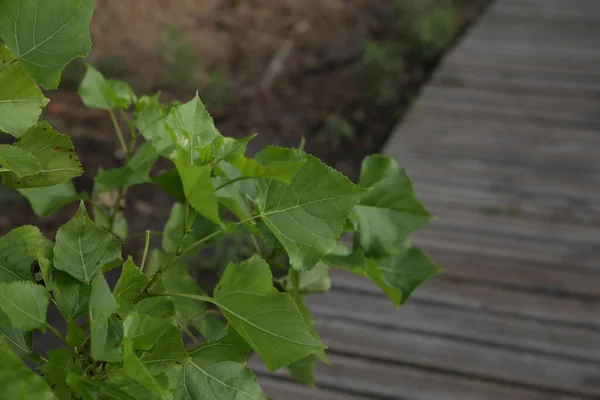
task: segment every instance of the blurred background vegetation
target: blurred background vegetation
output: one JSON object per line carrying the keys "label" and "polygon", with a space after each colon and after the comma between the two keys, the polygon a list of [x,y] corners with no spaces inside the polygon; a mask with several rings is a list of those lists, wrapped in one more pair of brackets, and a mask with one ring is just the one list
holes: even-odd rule
{"label": "blurred background vegetation", "polygon": [[[279,0],[275,2],[254,0],[104,0],[98,2],[92,25],[93,51],[89,58],[71,63],[65,71],[60,91],[48,93],[52,100],[44,115],[55,128],[70,135],[75,142],[86,173],[75,181],[77,188],[91,192],[94,176],[98,170],[119,167],[122,160],[110,121],[102,111],[85,109],[76,93],[85,70],[85,63],[91,63],[107,77],[128,80],[138,95],[159,91],[164,102],[187,100],[198,90],[223,135],[238,137],[259,133],[249,148],[268,145],[298,146],[305,137],[305,149],[355,179],[363,156],[379,151],[394,126],[406,111],[440,58],[481,11],[488,0]],[[125,211],[133,234],[149,229],[162,230],[173,201],[141,184],[129,191]],[[19,225],[34,223],[51,235],[73,213],[69,206],[46,220],[32,217],[27,203],[16,192],[0,187],[0,205],[12,208],[0,218],[0,233]],[[213,252],[202,257],[207,266],[238,259],[251,246],[245,237],[238,237],[235,243],[218,243]],[[139,240],[131,239],[131,252],[139,246]],[[168,167],[159,163],[154,171]]]}

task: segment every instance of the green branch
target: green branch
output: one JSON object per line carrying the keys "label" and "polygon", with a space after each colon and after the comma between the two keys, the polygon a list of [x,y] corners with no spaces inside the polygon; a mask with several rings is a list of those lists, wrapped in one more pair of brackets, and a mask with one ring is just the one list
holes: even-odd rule
{"label": "green branch", "polygon": [[108,109],[109,114],[119,141],[124,154],[127,154],[128,148],[125,141],[120,127],[113,110],[112,109]]}

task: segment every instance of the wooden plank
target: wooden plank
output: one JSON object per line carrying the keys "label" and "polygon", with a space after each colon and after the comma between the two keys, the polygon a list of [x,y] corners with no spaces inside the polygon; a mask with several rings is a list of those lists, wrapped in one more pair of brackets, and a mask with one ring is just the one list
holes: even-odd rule
{"label": "wooden plank", "polygon": [[577,52],[565,50],[561,51],[545,49],[538,49],[530,46],[524,47],[506,45],[502,46],[487,43],[487,47],[482,43],[472,40],[468,40],[468,35],[463,41],[456,51],[449,53],[446,60],[453,62],[480,62],[491,63],[499,65],[509,65],[521,67],[534,67],[562,71],[574,71],[589,73],[594,73],[600,70],[600,55],[596,55],[588,52]]}
{"label": "wooden plank", "polygon": [[[308,297],[307,302],[313,314],[318,320],[329,321],[339,320],[372,326],[377,329],[400,330],[411,333],[418,338],[424,335],[431,335],[486,346],[520,352],[526,357],[528,353],[542,354],[574,360],[581,360],[600,365],[600,333],[581,328],[550,325],[543,322],[476,312],[448,307],[439,304],[423,303],[416,299],[397,310],[393,308],[391,302],[383,296],[359,295],[336,290],[328,294]],[[471,360],[465,354],[464,361]],[[369,336],[369,343],[375,340]],[[364,351],[371,351],[368,345]],[[424,346],[420,343],[417,348]]]}
{"label": "wooden plank", "polygon": [[[564,298],[536,293],[529,293],[518,291],[512,291],[496,287],[475,285],[468,282],[459,282],[437,278],[427,282],[423,287],[413,293],[413,298],[419,300],[461,309],[508,316],[525,318],[568,326],[576,326],[597,332],[600,328],[600,302],[573,298]],[[341,290],[347,290],[381,295],[381,290],[366,279],[346,272],[337,270],[331,272],[334,288]]]}
{"label": "wooden plank", "polygon": [[551,22],[556,20],[561,21],[577,21],[583,23],[593,23],[600,22],[600,11],[597,6],[597,1],[594,5],[594,0],[572,0],[566,8],[563,1],[555,2],[542,0],[542,1],[505,0],[497,2],[493,9],[494,15],[500,15],[510,17],[536,17]]}
{"label": "wooden plank", "polygon": [[535,110],[530,113],[526,113],[521,110],[516,110],[509,108],[505,110],[501,106],[495,107],[480,107],[456,106],[443,102],[423,102],[419,101],[409,119],[413,121],[452,119],[467,121],[471,120],[475,123],[501,122],[503,120],[510,120],[510,123],[515,123],[533,125],[538,125],[538,128],[546,126],[550,129],[560,129],[586,131],[592,131],[598,127],[598,123],[597,119],[582,119],[561,117],[560,114],[555,115],[551,112],[540,112]]}
{"label": "wooden plank", "polygon": [[587,15],[600,13],[600,4],[595,0],[568,0],[568,7],[565,7],[565,0],[502,0],[495,3],[493,7],[495,13],[500,12],[502,8],[509,6],[519,6],[521,11],[531,10],[539,12],[546,10],[554,10],[558,12],[561,11],[565,13],[571,12],[580,17],[584,17]]}
{"label": "wooden plank", "polygon": [[481,234],[471,231],[459,231],[451,226],[449,230],[436,229],[435,225],[431,225],[411,236],[411,239],[425,249],[432,246],[449,251],[455,249],[463,253],[471,251],[471,257],[475,259],[482,257],[494,258],[499,257],[519,263],[537,262],[552,268],[573,268],[581,273],[597,275],[599,268],[598,260],[600,256],[597,245],[584,247],[580,246],[572,248],[566,247],[554,248],[545,244],[532,243],[524,239],[505,237],[495,237]]}
{"label": "wooden plank", "polygon": [[532,17],[527,15],[517,16],[509,16],[493,13],[487,14],[483,22],[476,27],[466,41],[476,41],[490,45],[527,46],[537,49],[549,49],[553,46],[552,51],[567,51],[594,52],[597,48],[596,40],[600,35],[600,26],[597,22],[591,23],[586,23],[580,20],[568,19],[550,20],[536,16]]}
{"label": "wooden plank", "polygon": [[[367,356],[363,338],[369,337],[370,357],[406,365],[516,385],[546,387],[598,399],[600,340],[600,190],[600,163],[596,150],[600,146],[598,100],[600,96],[600,53],[596,50],[600,31],[600,2],[593,0],[498,0],[480,21],[448,55],[401,128],[393,136],[386,149],[405,166],[426,206],[440,218],[411,238],[448,270],[416,291],[411,304],[393,316],[379,290],[365,279],[334,271],[334,293],[311,301],[313,312],[324,318],[322,332],[338,351]],[[494,216],[482,211],[487,204],[517,206],[516,213]],[[339,311],[347,304],[354,305],[348,312]],[[361,333],[352,324],[362,322]]]}
{"label": "wooden plank", "polygon": [[[476,190],[487,190],[493,192],[504,192],[512,195],[519,199],[546,197],[551,196],[553,191],[555,196],[571,200],[589,209],[598,209],[600,205],[600,193],[594,190],[600,183],[600,174],[589,171],[580,173],[589,179],[576,178],[573,170],[566,170],[554,169],[552,173],[545,171],[543,167],[519,167],[509,163],[487,163],[482,160],[434,157],[428,159],[414,155],[394,156],[401,161],[404,167],[416,186],[423,182],[429,183],[442,181],[444,186],[463,186],[472,188]],[[595,216],[589,215],[590,219]],[[569,180],[572,175],[573,179]]]}
{"label": "wooden plank", "polygon": [[419,146],[409,142],[400,156],[403,163],[410,165],[428,165],[430,160],[437,163],[444,162],[467,166],[483,167],[487,170],[506,169],[539,176],[557,179],[564,178],[564,174],[570,174],[576,182],[595,180],[600,180],[600,162],[593,158],[593,154],[589,147],[580,149],[581,157],[577,157],[577,150],[573,145],[562,148],[558,146],[543,146],[532,144],[522,144],[518,143],[499,145],[494,148],[471,146],[443,146],[439,144],[427,147]]}
{"label": "wooden plank", "polygon": [[440,86],[447,86],[461,88],[483,89],[489,91],[512,92],[525,92],[548,96],[571,96],[592,99],[596,98],[600,92],[600,74],[587,74],[569,73],[562,71],[545,70],[538,68],[521,68],[509,66],[500,66],[492,64],[470,63],[459,63],[455,62],[445,64],[443,69],[439,70],[429,84]]}
{"label": "wooden plank", "polygon": [[465,253],[455,250],[441,249],[426,243],[417,240],[413,243],[423,249],[436,263],[445,268],[443,278],[454,279],[459,279],[474,285],[481,284],[507,288],[507,290],[521,290],[551,295],[600,300],[600,275],[591,275],[587,273],[582,273],[566,268],[558,268],[554,265],[535,262],[527,262],[515,263],[501,257],[483,257],[472,259],[469,253]]}
{"label": "wooden plank", "polygon": [[279,378],[279,379],[269,375],[263,374],[258,376],[260,384],[264,392],[270,399],[277,400],[304,400],[308,399],[315,400],[365,400],[370,398],[357,395],[352,395],[347,393],[343,393],[322,389],[318,389],[309,387]]}
{"label": "wooden plank", "polygon": [[557,144],[564,143],[571,139],[577,144],[583,141],[589,143],[597,143],[600,139],[597,134],[597,126],[587,129],[551,124],[541,124],[521,119],[507,119],[495,118],[487,113],[476,118],[477,114],[461,112],[454,114],[437,114],[433,112],[444,109],[439,107],[430,107],[417,101],[413,110],[399,127],[394,135],[389,139],[392,141],[403,140],[420,135],[413,131],[423,126],[423,132],[436,132],[439,140],[451,140],[445,130],[452,130],[457,133],[461,132],[472,136],[474,140],[481,138],[490,138],[526,144],[530,142],[544,144]]}
{"label": "wooden plank", "polygon": [[523,148],[528,148],[535,155],[534,160],[520,160],[525,165],[535,164],[550,157],[560,168],[568,168],[572,166],[587,168],[600,166],[597,156],[590,147],[594,145],[600,146],[600,138],[591,132],[587,132],[579,136],[577,131],[556,130],[539,127],[502,124],[491,121],[480,121],[472,122],[456,120],[452,122],[440,119],[428,119],[414,123],[408,122],[397,133],[404,144],[405,152],[412,151],[433,151],[437,154],[450,153],[459,154],[463,157],[470,155],[475,152],[481,153],[487,157],[497,155],[502,151],[521,152]]}
{"label": "wooden plank", "polygon": [[331,319],[320,319],[316,325],[322,339],[332,351],[352,354],[361,357],[376,358],[380,360],[420,366],[426,368],[455,373],[484,380],[491,380],[520,385],[528,385],[551,391],[567,391],[571,394],[583,396],[600,396],[600,387],[591,383],[600,381],[600,362],[593,365],[564,360],[560,358],[510,350],[426,335],[354,324]]}
{"label": "wooden plank", "polygon": [[426,182],[444,182],[440,184],[448,186],[462,186],[477,189],[483,188],[488,190],[509,193],[521,198],[557,196],[572,200],[590,209],[596,209],[600,203],[600,194],[590,182],[586,185],[582,182],[567,180],[570,175],[566,172],[560,176],[534,175],[508,164],[503,167],[486,164],[482,162],[456,159],[451,163],[436,159],[418,160],[410,156],[398,156],[396,151],[394,157],[400,160],[417,187],[421,181]]}
{"label": "wooden plank", "polygon": [[583,250],[592,246],[600,246],[600,239],[597,227],[578,227],[554,221],[541,222],[535,221],[523,221],[517,217],[483,214],[485,213],[469,213],[452,210],[452,212],[441,211],[437,216],[436,220],[432,222],[430,230],[442,229],[470,231],[477,235],[489,235],[495,238],[499,237],[513,239],[518,241],[527,240],[529,244],[534,243],[546,244],[550,247],[572,250],[579,248]]}
{"label": "wooden plank", "polygon": [[578,146],[582,143],[599,143],[600,139],[594,130],[584,130],[568,129],[564,127],[547,126],[511,120],[506,121],[490,119],[481,119],[471,120],[467,118],[462,118],[462,113],[454,118],[448,116],[432,118],[419,118],[418,113],[408,117],[397,132],[399,136],[397,140],[408,141],[412,143],[422,135],[427,136],[435,135],[437,139],[450,143],[455,143],[459,141],[466,143],[469,136],[476,143],[482,143],[483,147],[492,145],[509,143],[525,145],[531,144],[566,147],[567,145]]}
{"label": "wooden plank", "polygon": [[573,202],[566,198],[560,197],[553,199],[542,196],[534,197],[489,190],[485,188],[453,187],[448,187],[437,185],[433,182],[419,181],[417,189],[419,197],[433,215],[442,215],[448,212],[454,212],[484,214],[498,216],[507,215],[524,221],[556,222],[570,226],[597,227],[600,219],[592,217],[590,210],[581,207],[581,203]]}
{"label": "wooden plank", "polygon": [[504,116],[527,118],[546,118],[555,120],[572,121],[584,120],[590,123],[600,124],[597,101],[580,98],[570,98],[568,103],[564,99],[538,95],[531,93],[524,93],[494,92],[469,88],[428,86],[422,93],[418,104],[431,104],[453,110],[469,110],[481,112],[490,112],[494,111]]}
{"label": "wooden plank", "polygon": [[[546,400],[582,400],[590,397],[575,396],[526,388],[513,387],[493,382],[488,382],[471,379],[467,379],[463,376],[419,369],[406,366],[389,364],[358,359],[338,354],[330,354],[331,365],[318,364],[316,378],[318,387],[346,392],[376,399],[391,400],[507,400],[538,400],[542,398]],[[260,360],[252,359],[249,364],[261,376],[265,370]],[[285,376],[285,371],[279,371],[276,376]]]}

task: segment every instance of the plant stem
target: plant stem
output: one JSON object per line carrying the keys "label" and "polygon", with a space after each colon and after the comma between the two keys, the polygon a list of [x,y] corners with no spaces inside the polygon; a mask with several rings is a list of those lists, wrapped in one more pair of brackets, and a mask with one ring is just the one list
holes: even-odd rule
{"label": "plant stem", "polygon": [[181,329],[194,343],[195,345],[199,345],[200,343],[195,336],[189,329],[187,326],[182,326]]}
{"label": "plant stem", "polygon": [[77,354],[74,349],[70,346],[66,340],[63,335],[62,335],[51,325],[47,322],[45,324],[48,329],[57,337],[59,338],[62,343],[66,345],[68,349],[70,349],[77,357]]}
{"label": "plant stem", "polygon": [[165,292],[167,293],[161,293],[153,294],[150,296],[159,297],[176,297],[201,301],[212,303],[214,304],[216,300],[211,297],[207,296],[196,295],[192,295],[184,293],[171,293]]}
{"label": "plant stem", "polygon": [[253,177],[241,176],[236,178],[235,178],[223,183],[214,190],[217,191],[218,191],[224,187],[239,181],[251,179],[255,179]]}
{"label": "plant stem", "polygon": [[[150,292],[161,278],[162,276],[169,267],[178,260],[181,255],[197,247],[211,239],[225,232],[224,228],[217,231],[200,239],[189,246],[185,248],[183,248],[189,234],[190,230],[187,230],[183,236],[179,244],[178,249],[171,259],[162,266],[154,275],[151,280],[145,288],[141,290],[139,294],[134,299],[134,303],[138,303],[142,299],[151,295],[159,295],[157,294],[150,294]],[[236,223],[235,226],[238,226],[262,216],[261,214]]]}
{"label": "plant stem", "polygon": [[134,138],[138,137],[136,132],[135,127],[128,117],[124,110],[123,109],[119,109],[120,113],[122,117],[126,123],[129,129],[131,137]]}
{"label": "plant stem", "polygon": [[128,188],[124,186],[119,192],[111,215],[109,219],[108,229],[110,233],[111,232],[113,231],[115,221],[118,214],[121,210],[121,203],[126,194]]}
{"label": "plant stem", "polygon": [[298,295],[300,291],[299,286],[299,272],[294,269],[291,266],[289,271],[290,279],[290,280],[292,284],[292,292],[294,296]]}
{"label": "plant stem", "polygon": [[181,254],[186,253],[190,251],[209,240],[219,235],[225,231],[221,229],[217,231],[200,239],[192,244],[181,251]]}
{"label": "plant stem", "polygon": [[304,136],[304,134],[301,138],[301,139],[298,149],[302,151],[304,151],[305,146],[306,142],[306,140]]}
{"label": "plant stem", "polygon": [[150,235],[161,236],[163,235],[163,232],[160,231],[146,230],[146,231],[133,234],[129,235],[129,238],[132,238],[144,236],[148,233],[149,231]]}
{"label": "plant stem", "polygon": [[151,230],[146,230],[145,243],[142,260],[141,263],[140,267],[140,271],[143,273],[149,247],[149,243],[151,234]]}
{"label": "plant stem", "polygon": [[127,155],[128,148],[125,141],[120,127],[113,110],[109,109],[108,111],[116,133],[118,137],[121,147],[125,155],[126,153]]}
{"label": "plant stem", "polygon": [[257,253],[261,258],[262,256],[262,254],[261,249],[258,242],[253,234],[251,234],[250,237],[253,244]]}

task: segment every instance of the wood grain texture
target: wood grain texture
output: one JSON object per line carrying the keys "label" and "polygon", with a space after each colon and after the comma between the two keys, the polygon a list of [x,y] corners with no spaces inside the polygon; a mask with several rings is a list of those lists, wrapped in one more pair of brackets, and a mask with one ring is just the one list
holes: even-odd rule
{"label": "wood grain texture", "polygon": [[[535,400],[600,399],[600,3],[596,0],[497,0],[477,23],[447,55],[405,119],[393,133],[385,150],[406,168],[421,199],[437,219],[411,239],[447,271],[417,290],[407,305],[396,311],[375,285],[348,272],[332,271],[333,289],[329,294],[311,297],[308,301],[322,336],[331,351],[331,365],[319,365],[317,381],[325,398],[338,399],[332,393],[362,398],[427,400],[502,399]],[[292,388],[283,372],[267,377],[259,362],[252,361],[261,378]],[[293,398],[291,390],[280,398]]]}

